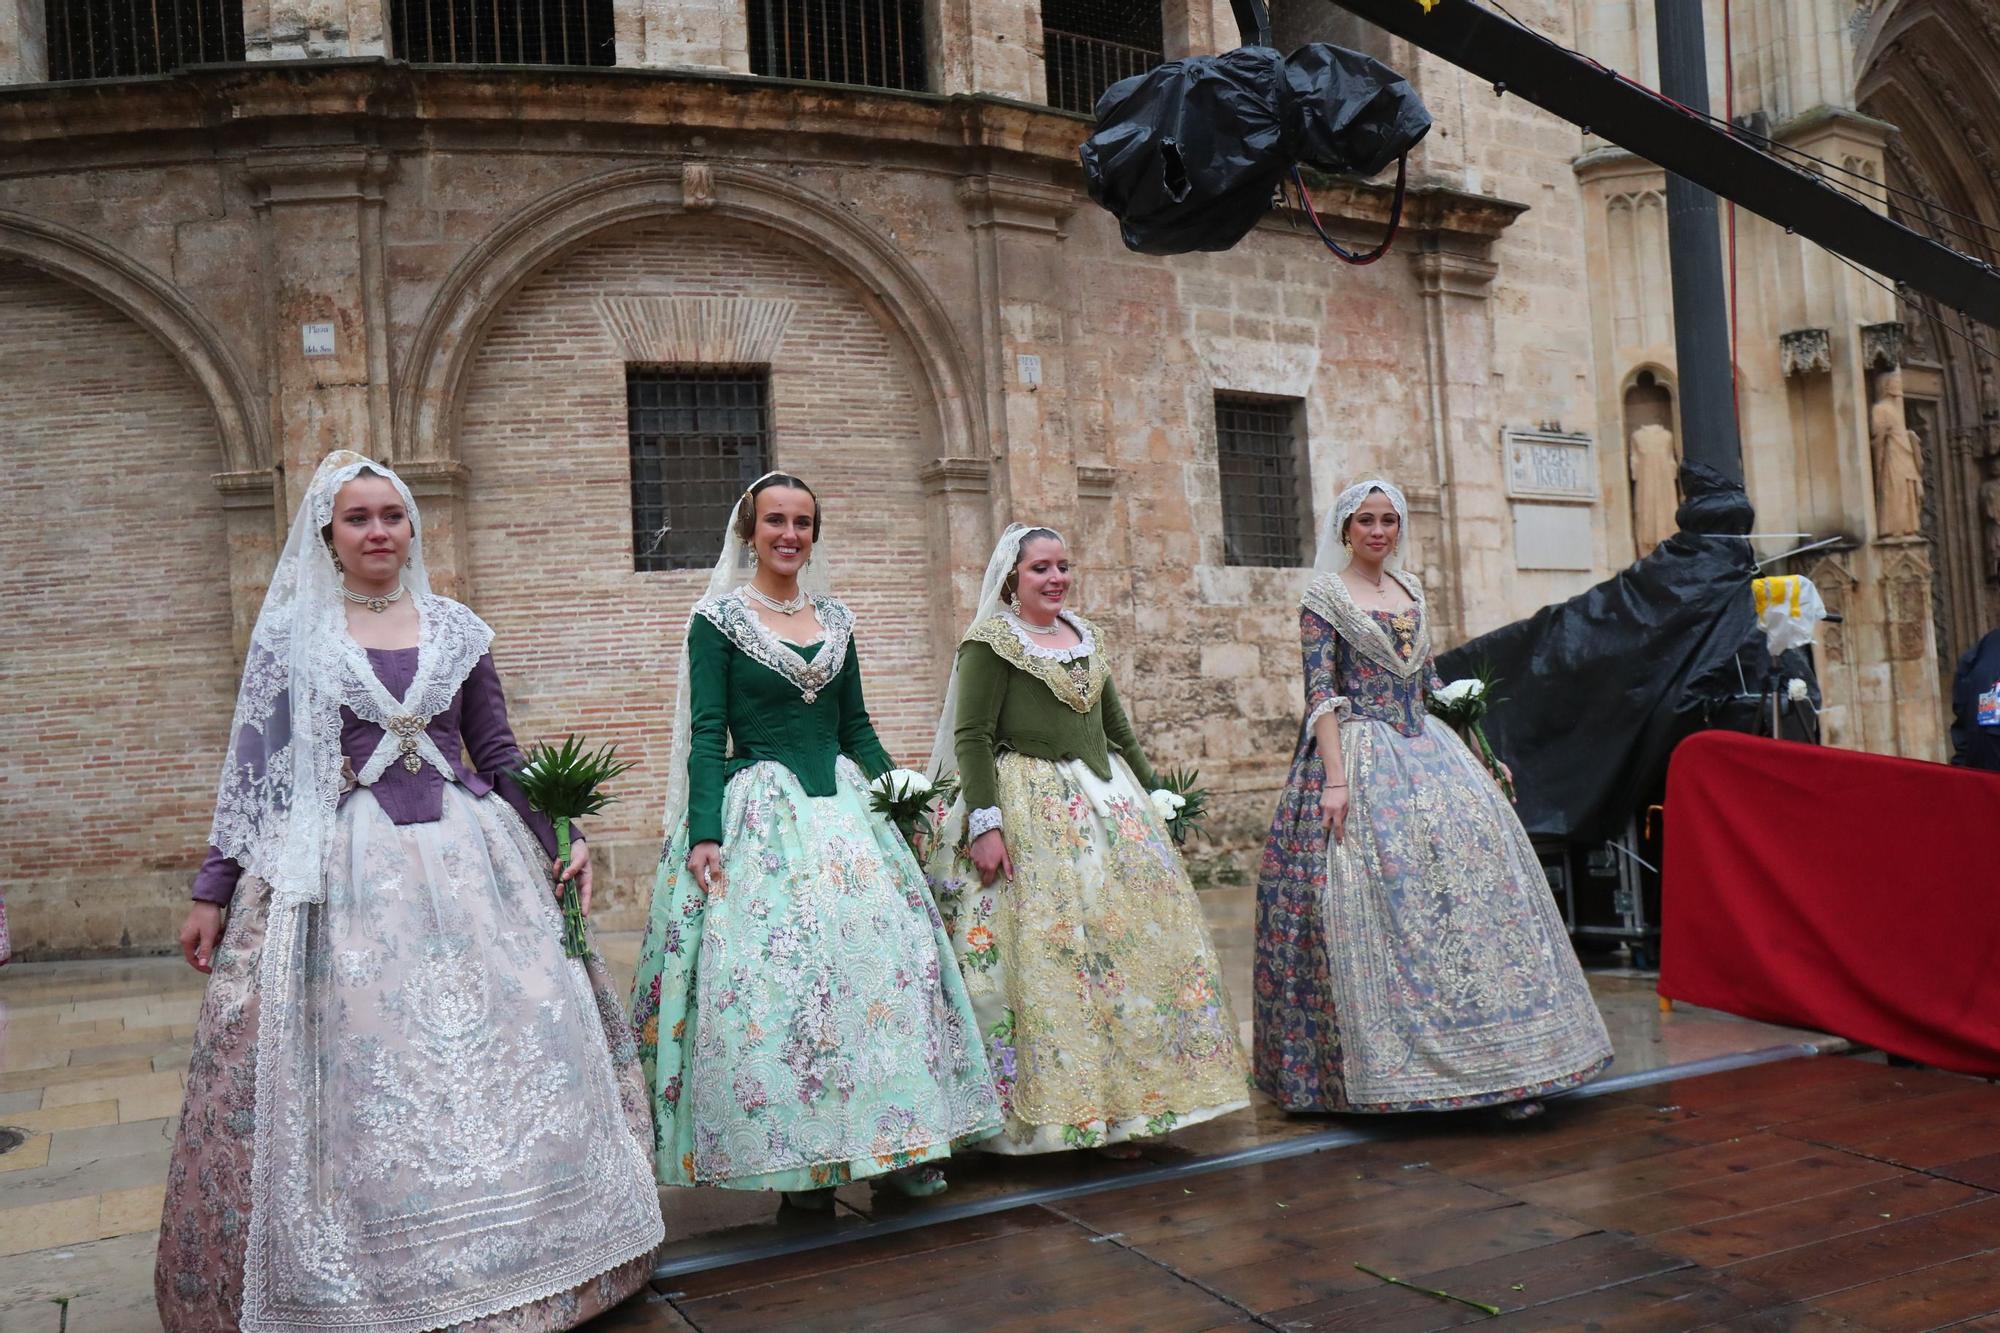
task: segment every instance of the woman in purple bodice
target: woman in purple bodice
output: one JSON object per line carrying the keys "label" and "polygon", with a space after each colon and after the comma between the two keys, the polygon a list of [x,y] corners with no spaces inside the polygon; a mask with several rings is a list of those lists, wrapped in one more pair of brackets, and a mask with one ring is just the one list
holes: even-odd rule
{"label": "woman in purple bodice", "polygon": [[294,522],[253,633],[221,776],[211,843],[180,940],[189,963],[211,976],[196,1034],[160,1232],[155,1295],[168,1333],[220,1330],[471,1330],[533,1333],[570,1328],[637,1291],[664,1231],[650,1169],[651,1131],[633,1042],[600,957],[565,957],[554,887],[575,876],[587,906],[592,872],[586,843],[557,866],[552,831],[506,774],[522,762],[490,651],[492,631],[465,606],[429,591],[416,504],[393,470],[342,450],[322,462]]}

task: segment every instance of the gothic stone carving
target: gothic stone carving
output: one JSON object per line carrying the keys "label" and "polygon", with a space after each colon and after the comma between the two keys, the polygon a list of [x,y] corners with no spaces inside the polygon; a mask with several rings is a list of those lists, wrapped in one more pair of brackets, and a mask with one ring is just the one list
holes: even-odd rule
{"label": "gothic stone carving", "polygon": [[1780,337],[1781,360],[1784,376],[1791,377],[1807,374],[1830,373],[1832,369],[1831,340],[1829,330],[1822,328],[1808,328],[1783,333]]}

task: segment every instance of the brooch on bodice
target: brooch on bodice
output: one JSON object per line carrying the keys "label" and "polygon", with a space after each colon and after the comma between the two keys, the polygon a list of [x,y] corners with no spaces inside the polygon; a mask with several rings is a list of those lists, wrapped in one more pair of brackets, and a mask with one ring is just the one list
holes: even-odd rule
{"label": "brooch on bodice", "polygon": [[810,706],[815,703],[819,692],[827,683],[831,673],[816,663],[806,664],[797,674],[796,681],[801,688],[803,701]]}
{"label": "brooch on bodice", "polygon": [[1394,634],[1396,651],[1405,662],[1413,657],[1415,646],[1414,639],[1418,621],[1411,611],[1406,610],[1391,617],[1389,624]]}
{"label": "brooch on bodice", "polygon": [[398,738],[398,748],[404,768],[413,774],[421,771],[422,763],[419,754],[419,741],[425,732],[430,719],[407,714],[390,716],[387,726],[389,731]]}

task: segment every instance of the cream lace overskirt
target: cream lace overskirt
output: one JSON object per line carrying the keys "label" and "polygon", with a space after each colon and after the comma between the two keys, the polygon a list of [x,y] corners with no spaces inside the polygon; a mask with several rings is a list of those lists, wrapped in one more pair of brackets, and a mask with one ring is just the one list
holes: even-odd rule
{"label": "cream lace overskirt", "polygon": [[1122,759],[1107,782],[1079,761],[1056,762],[1009,752],[998,759],[998,796],[1014,877],[985,887],[960,847],[965,814],[962,800],[945,824],[930,868],[1007,1114],[1004,1132],[979,1146],[1000,1153],[1048,1152],[1164,1133],[1247,1105],[1246,1075],[1237,1026],[1195,892],[1165,829]]}

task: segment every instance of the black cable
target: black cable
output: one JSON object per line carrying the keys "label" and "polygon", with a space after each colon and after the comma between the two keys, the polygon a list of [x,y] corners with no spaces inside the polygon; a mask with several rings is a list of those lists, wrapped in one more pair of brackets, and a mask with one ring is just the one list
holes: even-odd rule
{"label": "black cable", "polygon": [[[1871,271],[1835,251],[1824,251],[1871,282],[1889,292],[1901,301],[1903,294],[1898,288]],[[1968,331],[1955,328],[1941,317],[1935,323],[1947,333],[1962,340],[1976,353],[1989,358],[1995,354]],[[1973,322],[1961,312],[1953,311],[1968,328],[1973,327]]]}
{"label": "black cable", "polygon": [[[1774,155],[1779,151],[1789,153],[1842,174],[1852,176],[1888,193],[1913,200],[1927,210],[1958,218],[1991,234],[1992,239],[1982,241],[1942,226],[1927,218],[1932,226],[1971,244],[2000,246],[2000,228],[1979,218],[1930,201],[1913,192],[1900,189],[1752,130],[1734,124],[1712,114],[1679,103],[1578,51],[1565,47],[1513,15],[1500,0],[1490,0],[1493,8],[1526,34],[1559,51],[1589,63],[1605,73],[1692,116],[1706,121],[1738,138]],[[1887,204],[1891,201],[1886,197],[1870,201]],[[1832,185],[1823,176],[1821,184]]]}

